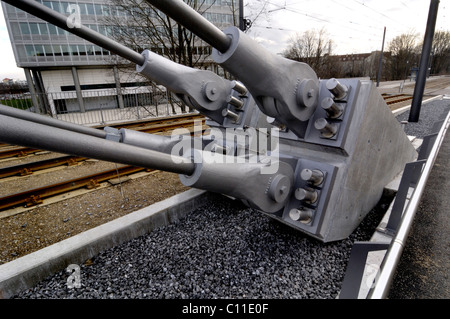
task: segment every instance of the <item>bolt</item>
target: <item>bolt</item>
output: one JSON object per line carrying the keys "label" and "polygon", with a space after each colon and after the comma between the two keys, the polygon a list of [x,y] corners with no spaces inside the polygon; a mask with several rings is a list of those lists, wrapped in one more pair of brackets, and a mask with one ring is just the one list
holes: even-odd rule
{"label": "bolt", "polygon": [[301,179],[308,182],[312,183],[315,187],[316,186],[320,185],[323,181],[324,177],[324,173],[322,171],[318,170],[303,169],[301,172]]}
{"label": "bolt", "polygon": [[316,202],[318,198],[318,194],[316,190],[310,189],[298,188],[295,192],[295,198],[301,201],[304,201],[310,203],[314,203]]}
{"label": "bolt", "polygon": [[299,221],[305,224],[312,222],[313,212],[311,209],[303,208],[304,207],[297,209],[291,209],[289,213],[289,217],[293,220],[295,221]]}
{"label": "bolt", "polygon": [[222,116],[226,117],[230,119],[235,123],[239,121],[239,115],[225,108],[222,112]]}
{"label": "bolt", "polygon": [[327,81],[326,86],[327,88],[335,97],[338,100],[344,99],[347,95],[348,91],[348,87],[345,85],[340,83],[337,79],[333,78],[332,78]]}
{"label": "bolt", "polygon": [[317,130],[320,130],[322,137],[327,138],[332,138],[337,132],[337,125],[334,123],[329,123],[326,119],[322,118],[319,118],[315,123],[314,125]]}

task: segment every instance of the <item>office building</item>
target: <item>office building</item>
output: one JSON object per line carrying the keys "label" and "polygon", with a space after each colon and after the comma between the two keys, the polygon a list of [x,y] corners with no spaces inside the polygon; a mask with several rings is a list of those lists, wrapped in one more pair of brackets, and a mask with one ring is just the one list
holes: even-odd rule
{"label": "office building", "polygon": [[[131,75],[127,72],[122,72],[115,57],[109,51],[82,39],[66,31],[21,10],[2,2],[6,22],[17,66],[23,68],[29,85],[34,105],[40,105],[41,112],[56,114],[66,112],[84,112],[100,108],[125,108],[133,105],[136,97],[130,97],[130,92],[135,92],[142,89],[142,79],[137,75]],[[120,32],[117,26],[109,23],[111,17],[115,16],[126,21],[134,11],[125,11],[114,5],[112,1],[102,0],[59,0],[47,1],[37,0],[42,4],[56,11],[69,16],[76,4],[82,24],[100,33],[110,37],[116,32]],[[204,8],[209,8],[203,14],[206,18],[222,29],[237,22],[237,11],[233,11],[231,1],[237,0],[199,0],[204,2]],[[200,43],[193,48],[196,54],[202,54],[210,52],[210,48],[206,49],[205,43]],[[156,47],[146,47],[164,55],[172,48]]]}

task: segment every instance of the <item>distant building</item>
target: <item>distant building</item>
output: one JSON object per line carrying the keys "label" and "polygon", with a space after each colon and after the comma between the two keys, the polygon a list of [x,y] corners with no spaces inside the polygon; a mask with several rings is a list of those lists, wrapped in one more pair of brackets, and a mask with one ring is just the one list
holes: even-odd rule
{"label": "distant building", "polygon": [[[340,68],[343,77],[369,77],[373,79],[376,78],[377,71],[378,71],[380,55],[381,51],[374,51],[370,53],[349,54],[339,55],[335,55],[329,56],[329,59],[338,64]],[[389,52],[383,52],[383,64],[387,61],[392,54]]]}
{"label": "distant building", "polygon": [[8,85],[12,85],[14,81],[13,79],[8,78],[4,78],[2,81],[2,83]]}
{"label": "distant building", "polygon": [[[17,66],[23,68],[29,85],[34,105],[41,105],[42,111],[54,114],[62,112],[81,112],[101,108],[123,108],[128,106],[130,99],[126,98],[127,90],[135,89],[141,85],[140,77],[131,77],[127,74],[122,74],[114,63],[109,51],[97,46],[21,10],[2,2],[6,22]],[[120,15],[120,19],[127,19],[127,13],[116,9],[108,0],[59,0],[47,1],[37,0],[51,9],[67,15],[68,4],[77,4],[80,9],[82,24],[107,36],[111,34],[114,26],[105,24],[103,17],[110,15]],[[235,19],[229,5],[230,1],[237,0],[206,0],[205,4],[211,6],[204,16],[212,22],[221,27],[232,24]],[[99,92],[94,99],[88,93],[93,91]]]}

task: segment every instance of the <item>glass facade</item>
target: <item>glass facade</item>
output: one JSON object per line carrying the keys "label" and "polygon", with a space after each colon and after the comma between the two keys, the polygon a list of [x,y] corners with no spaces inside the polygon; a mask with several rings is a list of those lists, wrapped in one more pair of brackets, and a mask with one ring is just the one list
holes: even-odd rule
{"label": "glass facade", "polygon": [[[18,66],[23,67],[102,65],[112,64],[108,58],[110,52],[80,38],[56,26],[49,24],[10,5],[2,3],[6,20]],[[105,23],[105,17],[112,16],[117,16],[125,19],[134,12],[124,11],[104,0],[67,1],[63,0],[48,1],[36,0],[51,9],[66,15],[70,13],[71,5],[78,5],[82,24],[106,36],[110,36],[122,32],[138,37],[140,32],[138,27],[129,26],[124,29]],[[237,0],[204,0],[204,4],[211,7],[203,14],[208,20],[221,27],[233,24],[236,19],[231,9],[234,4],[237,8]],[[208,52],[207,48],[201,46],[194,48],[197,54]],[[171,50],[166,48],[151,48],[160,54],[165,54],[164,50]]]}

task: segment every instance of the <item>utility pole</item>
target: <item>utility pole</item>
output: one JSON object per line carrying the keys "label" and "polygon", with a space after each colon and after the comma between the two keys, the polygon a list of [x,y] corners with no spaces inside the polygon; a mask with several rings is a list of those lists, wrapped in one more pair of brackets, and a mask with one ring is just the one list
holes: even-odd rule
{"label": "utility pole", "polygon": [[382,66],[383,57],[384,47],[386,31],[386,27],[384,27],[383,39],[382,44],[381,55],[380,55],[378,71],[377,76],[377,87],[379,87],[380,80],[381,76]]}
{"label": "utility pole", "polygon": [[428,64],[430,56],[436,23],[439,4],[439,0],[431,0],[427,24],[424,40],[417,79],[414,91],[408,122],[418,122],[421,108],[423,95],[426,82],[427,73],[428,69]]}
{"label": "utility pole", "polygon": [[244,5],[243,0],[239,0],[239,28],[241,31],[245,31],[246,29],[246,24],[244,18]]}

